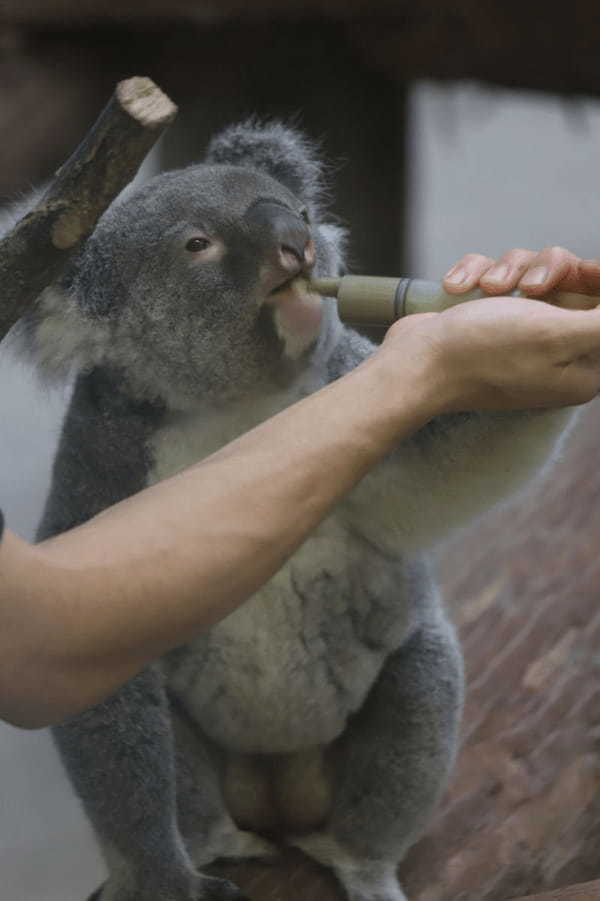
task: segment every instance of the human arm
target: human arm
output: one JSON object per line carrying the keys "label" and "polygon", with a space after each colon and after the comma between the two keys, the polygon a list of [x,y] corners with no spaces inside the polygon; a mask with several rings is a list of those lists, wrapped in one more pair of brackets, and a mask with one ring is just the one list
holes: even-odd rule
{"label": "human arm", "polygon": [[[0,637],[0,711],[4,717],[21,726],[39,726],[88,706],[111,692],[145,664],[220,619],[268,579],[329,510],[398,439],[420,427],[436,410],[428,363],[408,353],[400,367],[386,355],[373,357],[353,372],[253,430],[205,461],[116,505],[80,527],[34,547],[7,532],[0,548],[0,599],[4,607]],[[409,400],[398,403],[398,374],[405,385],[412,383]]]}
{"label": "human arm", "polygon": [[0,715],[18,725],[35,728],[64,718],[105,697],[148,662],[222,618],[264,583],[349,490],[396,444],[438,414],[458,409],[550,406],[585,402],[600,390],[600,311],[568,312],[534,301],[500,298],[463,304],[443,313],[408,317],[393,326],[380,348],[354,371],[271,419],[196,466],[113,507],[82,526],[34,547],[8,532],[0,548]]}

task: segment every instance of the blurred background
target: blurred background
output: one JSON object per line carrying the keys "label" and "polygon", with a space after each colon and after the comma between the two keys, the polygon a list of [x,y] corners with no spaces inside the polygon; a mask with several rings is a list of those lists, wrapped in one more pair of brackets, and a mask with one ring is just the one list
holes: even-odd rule
{"label": "blurred background", "polygon": [[[596,51],[600,30],[591,4],[574,3],[556,15],[544,5],[477,3],[293,2],[225,2],[119,3],[4,0],[0,13],[0,204],[9,205],[51,174],[70,153],[101,110],[118,79],[136,74],[150,76],[180,105],[180,115],[146,167],[146,173],[193,161],[217,128],[245,115],[292,117],[321,143],[331,164],[332,212],[352,230],[351,259],[354,272],[409,275],[438,279],[464,252],[476,250],[496,257],[509,248],[562,244],[583,257],[600,257],[599,214],[600,103],[596,97],[600,68]],[[83,901],[105,872],[89,829],[70,790],[45,732],[28,733],[0,724],[0,893],[11,901]],[[11,528],[31,539],[45,497],[52,457],[70,387],[48,390],[11,353],[6,341],[0,348],[0,501]],[[447,550],[440,567],[451,596],[465,594],[452,575],[459,555],[474,552],[472,535]],[[506,886],[462,894],[465,899],[507,898]],[[540,521],[542,490],[524,502]],[[507,556],[486,563],[496,574],[513,565]],[[596,876],[584,861],[573,879]],[[532,518],[522,527],[531,541]],[[579,540],[567,527],[564,540]],[[563,492],[570,481],[562,468]]]}

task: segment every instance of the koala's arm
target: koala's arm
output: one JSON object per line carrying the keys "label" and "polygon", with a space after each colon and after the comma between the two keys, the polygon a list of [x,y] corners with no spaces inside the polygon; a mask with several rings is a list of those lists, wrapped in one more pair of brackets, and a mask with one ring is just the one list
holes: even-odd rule
{"label": "koala's arm", "polygon": [[[522,490],[556,460],[577,416],[574,407],[555,409],[447,413],[434,417],[415,432],[403,438],[389,455],[370,471],[343,503],[344,512],[358,531],[392,553],[400,549],[409,552],[430,548],[497,504]],[[374,352],[375,346],[367,339],[346,328],[330,362],[330,376],[337,377],[350,370]],[[415,390],[411,379],[403,387],[399,382],[397,390]]]}
{"label": "koala's arm", "polygon": [[[359,516],[372,536],[408,548],[424,548],[439,541],[504,499],[524,488],[560,456],[561,449],[576,420],[576,411],[569,407],[550,410],[469,413],[442,416],[429,422],[419,433],[406,440],[386,463],[369,475],[352,500],[352,516],[379,501],[380,516]],[[502,331],[502,316],[521,307],[503,307],[502,299],[482,301],[470,321],[468,307],[462,311],[463,338],[448,374],[452,377],[468,359],[477,328],[498,324],[498,335],[509,352],[503,354],[502,343],[491,344],[483,356],[479,352],[478,365],[511,398],[520,408],[539,363],[537,388],[531,396],[531,407],[545,406],[555,390],[558,403],[581,403],[578,397],[569,395],[571,377],[588,383],[588,400],[597,390],[594,372],[594,316],[576,314],[582,332],[572,332],[569,313],[526,301],[524,325],[534,325],[533,339],[520,343],[528,331]],[[600,289],[600,260],[583,260],[564,248],[548,247],[539,252],[519,248],[508,251],[499,261],[473,252],[460,259],[445,276],[444,288],[457,296],[479,286],[497,296],[518,290],[529,296],[542,297],[554,290],[577,293],[563,296],[564,304],[581,310],[594,309]],[[580,359],[571,355],[570,341],[580,345]],[[547,332],[549,353],[539,356]],[[466,401],[466,409],[478,409],[477,401]],[[483,393],[481,407],[489,402]],[[449,315],[461,314],[459,307]]]}

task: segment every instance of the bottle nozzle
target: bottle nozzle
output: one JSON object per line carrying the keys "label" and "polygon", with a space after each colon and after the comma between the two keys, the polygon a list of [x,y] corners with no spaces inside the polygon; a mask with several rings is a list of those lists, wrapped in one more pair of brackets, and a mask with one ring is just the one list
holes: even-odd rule
{"label": "bottle nozzle", "polygon": [[[389,326],[398,319],[413,313],[438,312],[466,301],[491,296],[479,288],[457,295],[446,292],[440,282],[428,281],[418,279],[360,276],[344,276],[340,278],[316,279],[308,282],[308,289],[313,293],[328,297],[336,297],[339,316],[343,321],[359,325]],[[600,299],[574,293],[554,292],[540,299],[571,309],[590,309],[598,304]],[[513,292],[518,297],[520,292]]]}
{"label": "bottle nozzle", "polygon": [[344,276],[340,278],[315,279],[308,282],[309,290],[322,296],[337,298],[338,312],[342,321],[365,325],[388,325],[403,316],[404,290],[410,279],[366,276]]}
{"label": "bottle nozzle", "polygon": [[311,291],[312,292],[321,296],[332,297],[337,298],[342,279],[340,278],[323,278],[308,281],[308,286]]}

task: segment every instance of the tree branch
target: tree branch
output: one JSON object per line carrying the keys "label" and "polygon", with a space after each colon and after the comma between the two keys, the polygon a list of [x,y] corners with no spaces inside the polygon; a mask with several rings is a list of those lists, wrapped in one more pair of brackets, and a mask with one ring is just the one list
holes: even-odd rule
{"label": "tree branch", "polygon": [[100,216],[125,186],[131,181],[148,152],[176,115],[177,108],[163,92],[148,78],[135,77],[119,83],[112,98],[75,152],[59,170],[54,180],[38,205],[24,217],[0,243],[0,340],[45,287],[57,277],[72,253],[92,232]]}

